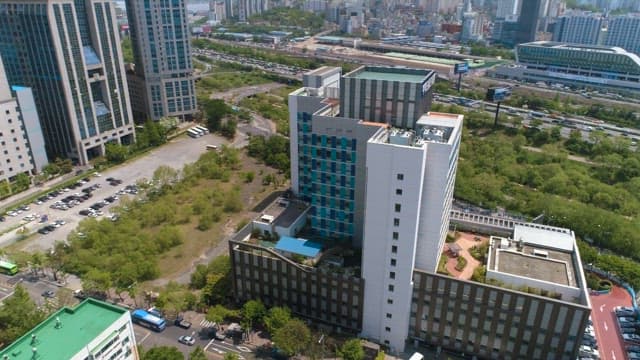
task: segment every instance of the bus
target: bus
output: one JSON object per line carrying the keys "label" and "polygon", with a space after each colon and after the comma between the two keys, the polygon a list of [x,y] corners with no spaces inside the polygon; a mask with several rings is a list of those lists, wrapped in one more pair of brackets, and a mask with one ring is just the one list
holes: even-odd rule
{"label": "bus", "polygon": [[14,275],[18,273],[18,267],[17,265],[7,261],[0,260],[0,272],[9,275]]}
{"label": "bus", "polygon": [[204,130],[201,129],[197,127],[192,127],[191,130],[198,132],[200,135],[201,136],[205,135],[205,134]]}
{"label": "bus", "polygon": [[159,316],[150,313],[142,309],[136,309],[131,313],[132,322],[141,326],[146,327],[154,331],[159,332],[163,331],[166,327],[166,323],[165,319]]}
{"label": "bus", "polygon": [[198,125],[194,127],[196,128],[196,129],[204,132],[204,134],[209,134],[209,129],[205,127]]}
{"label": "bus", "polygon": [[201,136],[200,132],[197,131],[192,129],[189,129],[186,134],[192,138],[197,138]]}

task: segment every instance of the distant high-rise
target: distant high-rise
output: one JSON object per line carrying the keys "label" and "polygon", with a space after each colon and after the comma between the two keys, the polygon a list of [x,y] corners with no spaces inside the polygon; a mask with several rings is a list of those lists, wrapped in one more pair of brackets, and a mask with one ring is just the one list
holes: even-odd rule
{"label": "distant high-rise", "polygon": [[603,20],[601,14],[587,13],[570,13],[559,18],[555,26],[553,37],[553,41],[571,43],[596,45],[600,36]]}
{"label": "distant high-rise", "polygon": [[510,16],[517,15],[519,10],[520,2],[519,0],[498,0],[497,3],[496,18],[506,18]]}
{"label": "distant high-rise", "polygon": [[527,0],[522,3],[520,15],[518,21],[518,31],[516,37],[516,43],[522,43],[535,41],[536,35],[538,28],[544,0]]}
{"label": "distant high-rise", "polygon": [[640,16],[634,15],[627,15],[625,16],[618,16],[612,17],[609,21],[607,34],[605,38],[604,44],[608,46],[614,46],[623,48],[628,51],[633,53],[640,54]]}
{"label": "distant high-rise", "polygon": [[165,1],[161,0],[127,0],[126,5],[134,54],[135,72],[129,76],[131,85],[140,95],[133,99],[134,116],[138,122],[148,119],[158,120],[163,117],[177,117],[184,120],[190,119],[197,110],[191,53],[190,34],[187,21],[186,0]]}
{"label": "distant high-rise", "polygon": [[250,17],[254,15],[259,14],[269,9],[269,0],[238,0],[238,5],[239,7],[238,11],[239,21],[243,22],[247,21]]}
{"label": "distant high-rise", "polygon": [[90,159],[104,154],[104,145],[109,142],[130,143],[134,141],[134,130],[118,30],[116,22],[115,5],[112,0],[0,0],[0,51],[10,84],[32,88],[49,158],[68,158],[85,165]]}

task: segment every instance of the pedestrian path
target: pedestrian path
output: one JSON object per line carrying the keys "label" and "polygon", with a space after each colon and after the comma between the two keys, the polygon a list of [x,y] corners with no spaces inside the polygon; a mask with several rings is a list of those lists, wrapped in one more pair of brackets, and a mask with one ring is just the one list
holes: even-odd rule
{"label": "pedestrian path", "polygon": [[209,321],[205,319],[204,319],[200,322],[200,326],[204,328],[216,327],[216,323],[212,321]]}

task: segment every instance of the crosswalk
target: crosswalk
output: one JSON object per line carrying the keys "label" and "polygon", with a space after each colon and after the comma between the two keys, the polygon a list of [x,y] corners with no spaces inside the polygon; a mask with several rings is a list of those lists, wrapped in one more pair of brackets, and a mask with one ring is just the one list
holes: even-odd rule
{"label": "crosswalk", "polygon": [[216,323],[212,321],[209,321],[205,319],[204,319],[200,322],[200,326],[204,328],[208,328],[215,327],[216,325]]}

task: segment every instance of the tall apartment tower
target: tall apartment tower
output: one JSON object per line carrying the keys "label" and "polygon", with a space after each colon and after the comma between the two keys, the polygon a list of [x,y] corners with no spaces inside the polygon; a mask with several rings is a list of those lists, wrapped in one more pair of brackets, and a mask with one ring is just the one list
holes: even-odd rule
{"label": "tall apartment tower", "polygon": [[604,45],[609,46],[614,46],[623,48],[628,51],[636,54],[640,54],[640,16],[636,15],[628,15],[624,16],[618,16],[614,17],[609,20],[607,34]]}
{"label": "tall apartment tower", "polygon": [[127,0],[126,5],[134,54],[135,72],[129,76],[132,88],[140,95],[133,99],[134,114],[136,121],[144,121],[148,119],[158,120],[163,117],[176,117],[183,120],[190,119],[197,110],[191,53],[190,34],[187,21],[186,0],[176,0],[172,1],[154,0],[143,1]]}
{"label": "tall apartment tower", "polygon": [[540,21],[540,17],[543,12],[543,7],[545,4],[545,0],[528,0],[522,2],[520,14],[518,21],[518,30],[516,36],[516,44],[531,42],[535,41]]}
{"label": "tall apartment tower", "polygon": [[0,152],[0,181],[11,180],[17,175],[21,173],[33,174],[41,171],[48,161],[41,129],[31,90],[24,87],[10,87],[6,76],[1,56],[0,59]]}
{"label": "tall apartment tower", "polygon": [[520,0],[497,0],[496,18],[508,18],[519,13]]}
{"label": "tall apartment tower", "polygon": [[603,20],[601,14],[579,12],[566,14],[558,19],[553,34],[553,41],[559,42],[590,45],[597,45],[602,30]]}
{"label": "tall apartment tower", "polygon": [[109,0],[0,0],[0,55],[3,59],[9,82],[13,85],[32,88],[49,158],[69,158],[81,164],[85,164],[94,157],[104,155],[104,145],[109,142],[130,143],[134,142],[134,128],[115,12],[115,4]]}

